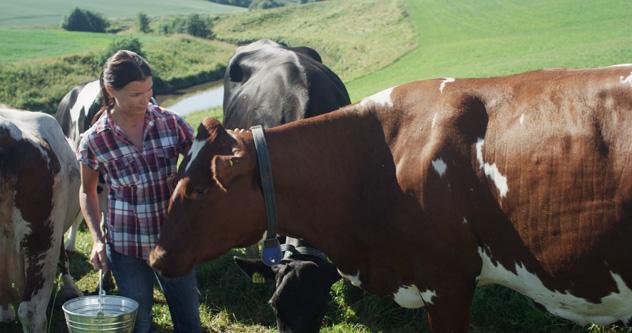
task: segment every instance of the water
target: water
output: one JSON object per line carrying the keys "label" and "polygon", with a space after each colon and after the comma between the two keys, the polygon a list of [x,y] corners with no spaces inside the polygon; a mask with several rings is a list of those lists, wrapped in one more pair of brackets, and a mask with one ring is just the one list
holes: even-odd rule
{"label": "water", "polygon": [[168,95],[160,95],[155,97],[160,105],[181,116],[194,112],[205,110],[214,107],[221,107],[223,103],[223,95],[224,91],[223,86],[223,81],[216,81],[204,84],[185,89],[174,94]]}

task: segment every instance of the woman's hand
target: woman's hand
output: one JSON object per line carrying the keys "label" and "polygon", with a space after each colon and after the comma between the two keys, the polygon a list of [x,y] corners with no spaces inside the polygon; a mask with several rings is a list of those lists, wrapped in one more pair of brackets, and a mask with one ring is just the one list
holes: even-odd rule
{"label": "woman's hand", "polygon": [[104,273],[109,270],[107,263],[106,250],[104,241],[98,241],[94,242],[90,256],[90,262],[95,270],[103,270]]}

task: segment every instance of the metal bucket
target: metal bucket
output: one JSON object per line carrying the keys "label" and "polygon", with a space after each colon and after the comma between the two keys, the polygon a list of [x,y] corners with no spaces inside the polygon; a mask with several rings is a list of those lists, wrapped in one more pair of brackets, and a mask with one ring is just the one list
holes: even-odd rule
{"label": "metal bucket", "polygon": [[107,295],[101,296],[96,295],[94,296],[86,296],[73,299],[67,301],[63,304],[62,308],[64,312],[67,325],[70,333],[108,332],[111,333],[129,333],[133,331],[138,306],[137,302],[127,297]]}

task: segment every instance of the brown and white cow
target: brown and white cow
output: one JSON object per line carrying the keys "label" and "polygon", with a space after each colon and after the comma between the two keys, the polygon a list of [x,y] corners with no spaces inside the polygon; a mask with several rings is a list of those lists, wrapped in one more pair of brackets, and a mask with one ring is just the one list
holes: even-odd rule
{"label": "brown and white cow", "polygon": [[[80,180],[78,162],[59,125],[53,117],[45,113],[0,109],[0,323],[15,320],[13,305],[20,304],[15,309],[25,332],[46,332],[46,310],[57,271],[60,259],[65,260],[63,245],[63,233],[80,215],[78,197]],[[62,278],[65,286],[75,296],[81,294],[66,270]]]}
{"label": "brown and white cow", "polygon": [[[277,197],[280,233],[302,238],[322,249],[352,283],[378,295],[390,295],[404,308],[426,307],[433,332],[467,332],[471,299],[476,285],[501,284],[527,295],[556,315],[581,324],[627,322],[632,318],[632,107],[632,65],[593,69],[561,69],[538,71],[504,77],[477,79],[440,79],[415,82],[392,88],[332,113],[266,130]],[[212,119],[204,119],[196,139],[203,147],[195,158],[182,162],[189,166],[177,185],[159,243],[150,256],[152,266],[167,275],[182,275],[195,264],[216,257],[232,248],[256,242],[264,231],[264,202],[257,178],[257,166],[251,133],[229,133]]]}

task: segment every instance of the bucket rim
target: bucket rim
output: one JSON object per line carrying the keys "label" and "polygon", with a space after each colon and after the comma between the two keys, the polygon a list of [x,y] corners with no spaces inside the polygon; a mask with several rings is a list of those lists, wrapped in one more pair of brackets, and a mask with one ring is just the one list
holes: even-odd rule
{"label": "bucket rim", "polygon": [[[82,296],[78,297],[68,300],[62,305],[62,309],[65,314],[78,317],[87,318],[91,318],[95,316],[89,315],[77,312],[68,308],[71,304],[89,299],[94,299],[100,297],[97,295],[92,295],[88,296]],[[105,295],[104,298],[119,299],[123,301],[128,302],[131,309],[128,313],[135,313],[139,306],[138,302],[128,297],[121,296],[117,295]],[[105,315],[105,317],[117,317],[124,314],[118,314],[116,315]]]}

